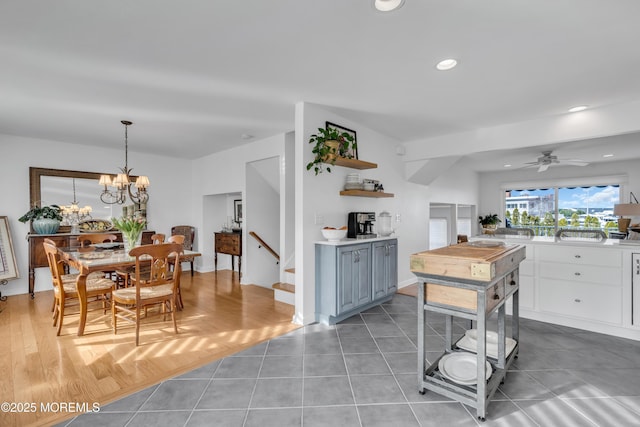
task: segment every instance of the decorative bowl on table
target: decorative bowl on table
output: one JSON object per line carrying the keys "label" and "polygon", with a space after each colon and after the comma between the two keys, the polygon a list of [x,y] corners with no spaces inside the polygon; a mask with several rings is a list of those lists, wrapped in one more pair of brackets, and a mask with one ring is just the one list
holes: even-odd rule
{"label": "decorative bowl on table", "polygon": [[330,228],[323,228],[322,231],[323,237],[330,242],[337,242],[341,240],[346,236],[347,232],[347,228],[343,227],[338,229],[329,227]]}
{"label": "decorative bowl on table", "polygon": [[98,219],[89,219],[87,220],[79,221],[78,228],[80,232],[102,232],[109,231],[113,229],[113,225],[110,220]]}

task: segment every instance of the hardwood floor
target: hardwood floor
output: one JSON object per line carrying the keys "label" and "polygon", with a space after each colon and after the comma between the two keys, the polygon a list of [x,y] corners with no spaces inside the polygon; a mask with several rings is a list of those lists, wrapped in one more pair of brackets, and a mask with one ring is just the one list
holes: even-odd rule
{"label": "hardwood floor", "polygon": [[294,313],[293,307],[273,300],[273,290],[251,285],[241,285],[230,270],[213,273],[183,273],[181,285],[185,309],[177,314],[179,334],[174,333],[170,316],[164,322],[161,316],[149,318],[141,327],[140,346],[136,348],[134,327],[119,323],[118,334],[114,335],[111,328],[110,314],[104,315],[99,311],[89,312],[84,336],[77,337],[78,315],[66,316],[60,337],[56,336],[51,317],[52,292],[39,292],[32,301],[28,295],[10,296],[6,302],[0,304],[0,392],[1,400],[19,405],[34,404],[36,410],[28,413],[15,413],[0,411],[0,426],[50,425],[75,416],[77,412],[55,412],[60,401],[91,405],[95,402],[102,405],[161,381],[298,328],[291,320]]}

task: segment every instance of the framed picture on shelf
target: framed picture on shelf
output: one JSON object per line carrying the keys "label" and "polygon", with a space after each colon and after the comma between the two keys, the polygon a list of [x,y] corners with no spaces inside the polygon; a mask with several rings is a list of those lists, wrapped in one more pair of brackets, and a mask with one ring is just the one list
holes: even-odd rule
{"label": "framed picture on shelf", "polygon": [[346,133],[353,137],[353,142],[350,143],[350,149],[348,153],[347,157],[355,159],[358,159],[357,142],[357,138],[356,131],[349,129],[333,123],[326,121],[326,130],[334,129],[341,133]]}
{"label": "framed picture on shelf", "polygon": [[0,216],[0,282],[5,282],[9,279],[19,278],[18,273],[14,250],[13,248],[11,236],[9,228],[9,224],[7,216]]}
{"label": "framed picture on shelf", "polygon": [[241,223],[243,218],[243,211],[242,200],[234,200],[234,221],[238,223]]}

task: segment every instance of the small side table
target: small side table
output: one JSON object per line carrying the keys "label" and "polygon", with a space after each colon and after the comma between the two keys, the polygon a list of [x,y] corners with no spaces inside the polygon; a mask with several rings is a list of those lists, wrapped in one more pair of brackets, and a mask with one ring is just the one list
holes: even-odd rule
{"label": "small side table", "polygon": [[240,280],[241,274],[242,241],[242,232],[216,232],[214,235],[214,251],[215,255],[214,259],[216,273],[217,271],[218,253],[228,254],[232,256],[232,272],[235,268],[235,256],[238,256],[238,277]]}

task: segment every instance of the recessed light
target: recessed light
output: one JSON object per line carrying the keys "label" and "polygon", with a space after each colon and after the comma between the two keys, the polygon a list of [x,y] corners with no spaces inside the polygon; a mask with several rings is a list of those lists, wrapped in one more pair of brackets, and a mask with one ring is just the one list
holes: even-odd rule
{"label": "recessed light", "polygon": [[510,164],[504,164],[503,167],[508,168],[513,166]]}
{"label": "recessed light", "polygon": [[601,157],[605,158],[609,158],[614,156],[614,154],[605,154]]}
{"label": "recessed light", "polygon": [[253,138],[253,135],[247,134],[245,133],[241,135],[241,138],[244,140],[248,140]]}
{"label": "recessed light", "polygon": [[572,113],[577,112],[583,111],[587,109],[589,107],[585,105],[580,105],[582,106],[576,106],[569,109],[568,112]]}
{"label": "recessed light", "polygon": [[446,59],[437,63],[436,68],[439,70],[444,71],[449,70],[453,68],[457,65],[457,60],[453,59]]}
{"label": "recessed light", "polygon": [[389,12],[395,10],[399,8],[404,4],[404,0],[374,0],[374,6],[378,11],[385,12]]}

